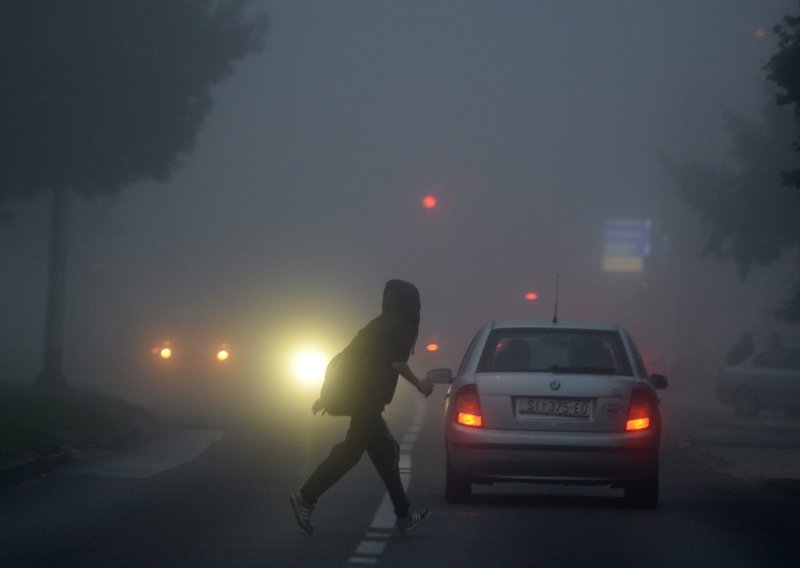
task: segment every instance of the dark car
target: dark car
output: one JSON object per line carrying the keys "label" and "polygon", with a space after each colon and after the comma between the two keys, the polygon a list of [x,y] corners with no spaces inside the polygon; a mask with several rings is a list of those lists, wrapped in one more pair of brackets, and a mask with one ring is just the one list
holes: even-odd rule
{"label": "dark car", "polygon": [[717,397],[723,404],[733,407],[734,411],[740,417],[755,417],[764,409],[784,411],[791,416],[800,418],[800,345],[786,345],[765,350],[747,359],[739,364],[726,367],[720,372],[716,388]]}

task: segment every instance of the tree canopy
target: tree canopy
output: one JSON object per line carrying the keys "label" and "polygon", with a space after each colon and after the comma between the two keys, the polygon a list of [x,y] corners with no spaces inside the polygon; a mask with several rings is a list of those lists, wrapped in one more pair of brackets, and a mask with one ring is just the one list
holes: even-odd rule
{"label": "tree canopy", "polygon": [[133,181],[166,179],[184,154],[193,148],[197,131],[212,107],[210,88],[232,74],[234,62],[260,47],[266,27],[266,17],[247,15],[247,0],[83,0],[79,2],[60,2],[49,0],[12,0],[4,2],[0,30],[0,76],[4,88],[0,92],[0,221],[12,218],[6,204],[20,198],[32,198],[46,190],[72,190],[85,195],[114,194]]}
{"label": "tree canopy", "polygon": [[784,252],[800,245],[800,225],[797,221],[800,203],[800,194],[781,185],[778,172],[785,168],[793,156],[789,148],[794,132],[785,110],[770,104],[763,109],[764,124],[757,124],[726,111],[725,119],[733,139],[734,156],[739,165],[737,169],[714,167],[699,163],[677,164],[668,162],[668,167],[675,178],[682,196],[699,211],[707,238],[706,251],[722,258],[730,258],[738,263],[741,277],[746,277],[753,266],[767,266],[779,258]]}
{"label": "tree canopy", "polygon": [[[783,92],[776,95],[776,104],[781,105],[794,105],[793,113],[796,125],[800,125],[800,16],[786,15],[783,20],[783,24],[776,25],[774,29],[779,38],[779,50],[770,60],[766,66],[768,73],[767,78],[782,88]],[[788,185],[800,188],[800,168],[795,168],[782,172],[783,182]],[[795,138],[794,149],[800,153],[800,146]]]}
{"label": "tree canopy", "polygon": [[[797,254],[800,249],[800,190],[800,169],[796,168],[798,161],[798,128],[800,117],[800,33],[800,17],[785,16],[783,26],[776,26],[775,31],[780,36],[779,50],[767,64],[768,78],[786,90],[762,109],[762,122],[755,123],[726,111],[724,117],[732,137],[737,168],[720,168],[698,163],[677,164],[665,159],[668,169],[675,179],[682,196],[698,210],[706,236],[706,251],[722,258],[731,258],[737,263],[741,278],[746,278],[753,266],[768,266],[786,254]],[[787,322],[800,322],[800,277],[792,287],[783,306],[775,313]]]}

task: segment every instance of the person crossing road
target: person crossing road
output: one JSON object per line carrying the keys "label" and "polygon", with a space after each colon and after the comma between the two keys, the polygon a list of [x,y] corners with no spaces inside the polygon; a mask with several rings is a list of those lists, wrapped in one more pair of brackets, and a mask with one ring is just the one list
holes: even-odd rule
{"label": "person crossing road", "polygon": [[[382,415],[384,409],[393,399],[399,376],[404,378],[426,397],[432,393],[433,385],[430,381],[418,378],[408,364],[418,335],[421,307],[419,291],[412,283],[392,278],[384,287],[380,314],[359,331],[346,350],[361,354],[357,372],[362,379],[350,418],[350,425],[344,441],[334,446],[301,488],[289,497],[298,524],[307,534],[312,534],[314,529],[311,523],[313,512],[320,497],[352,468],[366,452],[386,487],[394,508],[397,530],[402,533],[410,532],[428,517],[428,510],[412,511],[399,472],[399,445],[391,433]],[[326,402],[322,397],[312,405],[312,413],[324,411]]]}

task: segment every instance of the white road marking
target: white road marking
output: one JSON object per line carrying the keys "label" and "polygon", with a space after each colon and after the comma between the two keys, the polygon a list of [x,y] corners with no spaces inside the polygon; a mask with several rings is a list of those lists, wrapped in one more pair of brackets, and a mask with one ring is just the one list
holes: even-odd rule
{"label": "white road marking", "polygon": [[[348,566],[363,565],[376,565],[387,544],[395,525],[394,509],[389,494],[386,492],[375,514],[369,530],[357,546],[353,554],[348,560]],[[417,409],[411,424],[400,443],[400,454],[399,465],[401,481],[406,492],[410,484],[412,467],[411,456],[414,445],[422,429],[426,411],[426,406],[422,400],[417,405]]]}
{"label": "white road marking", "polygon": [[357,555],[378,555],[382,554],[387,544],[387,541],[382,542],[373,540],[362,540],[356,548],[355,553]]}
{"label": "white road marking", "polygon": [[377,564],[378,560],[377,558],[365,557],[352,556],[347,562],[351,565],[373,565]]}

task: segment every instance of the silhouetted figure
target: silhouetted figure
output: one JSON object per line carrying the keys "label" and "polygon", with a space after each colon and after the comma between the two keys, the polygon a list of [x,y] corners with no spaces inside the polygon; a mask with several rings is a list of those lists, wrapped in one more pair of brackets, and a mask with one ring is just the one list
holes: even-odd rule
{"label": "silhouetted figure", "polygon": [[731,348],[726,357],[726,361],[727,365],[736,365],[740,363],[751,356],[755,353],[755,347],[753,339],[750,333],[745,332]]}
{"label": "silhouetted figure", "polygon": [[[381,415],[385,407],[393,398],[399,373],[427,397],[433,392],[433,383],[419,379],[410,368],[407,362],[417,338],[421,306],[419,292],[413,284],[399,280],[389,280],[383,290],[382,313],[360,330],[347,349],[369,354],[365,359],[363,372],[366,382],[357,399],[357,409],[352,412],[350,424],[345,440],[332,448],[329,455],[310,476],[299,492],[289,496],[298,523],[307,533],[312,534],[311,516],[318,499],[322,495],[358,462],[365,450],[388,490],[397,519],[396,526],[400,532],[405,533],[416,527],[428,514],[427,510],[412,513],[399,473],[399,446]],[[317,400],[311,408],[314,413],[325,408],[324,400]]]}

